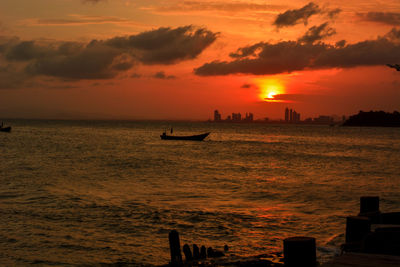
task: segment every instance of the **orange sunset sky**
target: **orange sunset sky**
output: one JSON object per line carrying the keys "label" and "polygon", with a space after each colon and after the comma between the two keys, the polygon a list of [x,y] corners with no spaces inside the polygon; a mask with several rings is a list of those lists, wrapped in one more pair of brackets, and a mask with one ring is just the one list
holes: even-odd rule
{"label": "orange sunset sky", "polygon": [[0,5],[0,118],[117,119],[187,119],[204,120],[212,118],[213,110],[218,109],[224,118],[232,112],[252,112],[256,118],[282,119],[286,106],[302,113],[302,119],[319,115],[350,115],[362,110],[384,110],[390,112],[400,109],[400,73],[385,64],[400,63],[400,0],[364,1],[360,0],[316,1],[255,1],[243,0],[238,1],[112,0],[1,0]]}

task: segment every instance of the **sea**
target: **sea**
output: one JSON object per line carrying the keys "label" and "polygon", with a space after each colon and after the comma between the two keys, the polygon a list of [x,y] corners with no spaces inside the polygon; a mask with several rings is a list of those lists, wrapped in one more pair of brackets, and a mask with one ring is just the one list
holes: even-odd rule
{"label": "sea", "polygon": [[[381,212],[400,211],[400,128],[344,127],[331,127],[327,125],[300,125],[257,123],[235,123],[140,121],[8,120],[4,123],[13,127],[11,133],[0,133],[0,266],[91,266],[113,264],[135,266],[149,266],[167,264],[170,260],[168,237],[169,232],[174,229],[179,232],[181,244],[196,244],[221,250],[227,244],[231,256],[244,257],[282,251],[284,238],[296,236],[316,237],[318,261],[323,262],[340,253],[339,247],[344,241],[346,216],[358,215],[360,196],[379,196]],[[204,142],[160,140],[160,134],[172,127],[175,135],[187,135],[212,132]]]}

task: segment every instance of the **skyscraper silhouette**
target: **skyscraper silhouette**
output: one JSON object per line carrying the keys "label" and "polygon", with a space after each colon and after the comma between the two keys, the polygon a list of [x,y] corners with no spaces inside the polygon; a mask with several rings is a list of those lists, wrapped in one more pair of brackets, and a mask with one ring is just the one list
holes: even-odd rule
{"label": "skyscraper silhouette", "polygon": [[221,121],[221,115],[218,110],[215,110],[214,113],[214,121],[219,122],[217,121]]}
{"label": "skyscraper silhouette", "polygon": [[285,121],[288,122],[289,122],[289,110],[287,107],[285,110]]}

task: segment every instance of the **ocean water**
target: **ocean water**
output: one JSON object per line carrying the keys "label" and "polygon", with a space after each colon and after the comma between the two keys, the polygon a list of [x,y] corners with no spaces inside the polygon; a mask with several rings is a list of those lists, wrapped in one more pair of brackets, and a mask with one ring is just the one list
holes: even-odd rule
{"label": "ocean water", "polygon": [[[42,265],[64,266],[124,263],[135,265],[155,265],[169,263],[168,232],[173,229],[179,230],[182,245],[186,243],[222,248],[226,243],[234,255],[247,256],[282,250],[282,240],[287,237],[301,235],[312,236],[317,239],[319,261],[324,261],[338,252],[338,247],[344,239],[345,217],[359,212],[359,197],[365,195],[380,195],[382,211],[400,210],[400,128],[354,128],[298,125],[236,124],[192,122],[53,121],[15,120],[8,121],[13,127],[12,134],[0,133],[0,262],[7,266],[38,264]],[[203,142],[177,141],[164,141],[159,138],[160,132],[172,125],[175,133],[184,135],[211,131],[211,135]]]}

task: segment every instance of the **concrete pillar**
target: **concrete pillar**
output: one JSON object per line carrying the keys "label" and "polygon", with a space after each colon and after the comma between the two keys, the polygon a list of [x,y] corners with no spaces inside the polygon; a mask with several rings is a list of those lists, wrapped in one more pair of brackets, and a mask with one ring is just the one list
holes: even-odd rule
{"label": "concrete pillar", "polygon": [[371,221],[368,217],[356,216],[351,216],[346,218],[346,243],[361,242],[371,230]]}
{"label": "concrete pillar", "polygon": [[389,224],[400,225],[400,212],[391,212],[387,213],[381,213],[380,215],[380,219],[381,219],[380,223],[385,224]]}
{"label": "concrete pillar", "polygon": [[366,213],[379,212],[379,196],[364,196],[360,197],[360,214]]}
{"label": "concrete pillar", "polygon": [[358,216],[364,216],[370,218],[371,222],[376,224],[381,223],[381,214],[379,210],[379,197],[377,196],[363,196],[361,197],[360,198],[360,212]]}
{"label": "concrete pillar", "polygon": [[309,237],[290,237],[292,238],[287,238],[283,240],[284,246],[284,266],[294,267],[303,266],[312,267],[316,266],[316,242],[315,238]]}

